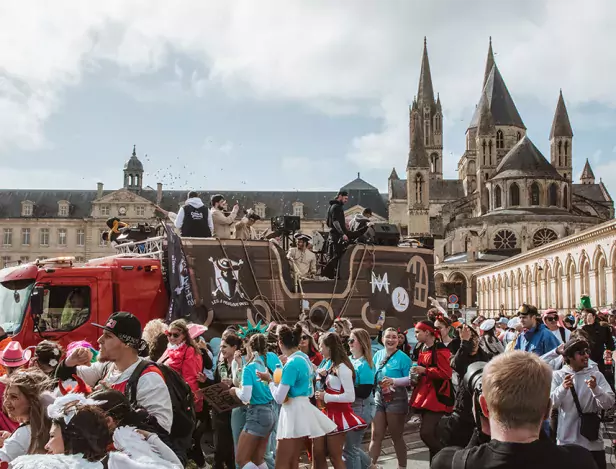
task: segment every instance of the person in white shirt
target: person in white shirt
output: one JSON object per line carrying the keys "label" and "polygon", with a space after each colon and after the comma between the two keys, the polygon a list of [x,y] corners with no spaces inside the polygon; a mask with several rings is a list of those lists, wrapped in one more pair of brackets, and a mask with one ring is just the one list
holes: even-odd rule
{"label": "person in white shirt", "polygon": [[[111,315],[105,326],[93,324],[104,330],[103,335],[99,338],[100,352],[97,363],[90,364],[90,351],[83,348],[78,348],[59,365],[55,376],[62,380],[69,380],[75,373],[84,380],[91,388],[101,384],[124,393],[130,377],[143,359],[138,356],[138,351],[146,346],[141,337],[142,333],[140,321],[132,314],[125,312],[119,312]],[[161,373],[156,366],[148,366],[137,380],[136,397],[136,403],[154,417],[163,430],[170,432],[173,421],[173,413],[171,399],[167,385]]]}
{"label": "person in white shirt", "polygon": [[[599,468],[606,468],[605,450],[599,415],[600,411],[609,409],[615,404],[615,396],[605,378],[596,366],[589,366],[589,359],[590,351],[588,342],[584,340],[573,340],[566,344],[563,351],[566,363],[562,369],[553,373],[551,389],[551,397],[554,407],[559,409],[558,419],[557,440],[558,445],[576,444],[583,447],[591,452]],[[596,414],[594,429],[596,434],[592,435],[581,428],[581,414]]]}
{"label": "person in white shirt", "polygon": [[546,326],[558,340],[562,344],[568,342],[571,336],[571,331],[566,328],[557,310],[553,309],[549,309],[542,312],[542,317],[543,321]]}
{"label": "person in white shirt", "polygon": [[311,251],[307,247],[312,239],[309,235],[300,233],[299,233],[294,236],[298,247],[291,247],[287,253],[287,257],[291,264],[292,270],[295,278],[303,279],[308,278],[313,278],[316,274],[316,255]]}

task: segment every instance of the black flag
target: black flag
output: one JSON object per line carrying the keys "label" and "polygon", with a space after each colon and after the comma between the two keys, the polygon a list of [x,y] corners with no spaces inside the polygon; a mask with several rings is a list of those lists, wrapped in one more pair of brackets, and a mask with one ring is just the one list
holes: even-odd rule
{"label": "black flag", "polygon": [[169,307],[167,315],[167,322],[171,322],[175,320],[190,317],[193,312],[195,304],[195,299],[190,280],[189,269],[183,249],[181,240],[170,223],[166,223],[165,227],[167,235],[167,244],[168,264],[169,268],[168,275],[170,291],[170,298]]}

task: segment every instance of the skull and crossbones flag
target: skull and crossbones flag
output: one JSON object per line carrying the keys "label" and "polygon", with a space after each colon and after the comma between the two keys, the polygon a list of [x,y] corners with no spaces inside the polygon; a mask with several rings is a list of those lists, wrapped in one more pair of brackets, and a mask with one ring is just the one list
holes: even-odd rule
{"label": "skull and crossbones flag", "polygon": [[169,322],[179,319],[191,317],[195,306],[195,297],[193,293],[188,266],[180,238],[174,230],[172,225],[167,223],[165,227],[167,235],[168,272],[168,276],[170,291],[170,301],[166,319]]}

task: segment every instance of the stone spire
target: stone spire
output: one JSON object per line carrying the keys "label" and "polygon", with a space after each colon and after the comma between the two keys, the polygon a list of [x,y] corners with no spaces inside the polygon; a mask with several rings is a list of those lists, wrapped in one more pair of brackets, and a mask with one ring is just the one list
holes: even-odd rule
{"label": "stone spire", "polygon": [[553,139],[555,137],[573,137],[573,133],[568,114],[563,97],[562,90],[561,88],[552,125],[550,135],[550,139]]}
{"label": "stone spire", "polygon": [[410,128],[411,138],[411,142],[408,161],[407,168],[429,168],[430,164],[424,143],[424,137],[419,112],[415,111],[411,113],[411,123]]}
{"label": "stone spire", "polygon": [[586,162],[581,175],[580,179],[582,184],[594,184],[595,182],[595,178],[594,174],[592,170],[588,159],[586,159]]}
{"label": "stone spire", "polygon": [[427,49],[427,41],[425,36],[424,38],[424,45],[420,76],[417,100],[420,107],[427,105],[434,106],[434,94]]}
{"label": "stone spire", "polygon": [[399,178],[399,177],[394,167],[389,177],[390,180],[398,180]]}
{"label": "stone spire", "polygon": [[490,35],[489,42],[489,48],[486,62],[486,66],[484,74],[484,78],[482,86],[482,90],[485,86],[491,71],[495,64],[494,56],[493,53],[491,36]]}

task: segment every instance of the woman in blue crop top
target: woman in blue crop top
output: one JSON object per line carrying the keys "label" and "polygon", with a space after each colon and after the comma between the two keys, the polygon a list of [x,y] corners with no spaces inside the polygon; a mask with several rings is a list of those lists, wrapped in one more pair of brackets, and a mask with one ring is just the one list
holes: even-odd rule
{"label": "woman in blue crop top", "polygon": [[239,438],[236,453],[236,461],[241,469],[250,462],[257,466],[264,464],[264,458],[269,436],[272,430],[275,418],[272,406],[273,397],[267,384],[257,376],[257,372],[267,372],[267,341],[264,335],[258,333],[251,336],[246,346],[247,355],[250,359],[243,369],[240,388],[233,388],[238,398],[245,403],[249,403],[246,409],[245,424]]}
{"label": "woman in blue crop top", "polygon": [[[357,328],[352,330],[348,341],[351,352],[351,361],[355,370],[355,401],[352,407],[353,412],[364,420],[369,426],[374,416],[375,409],[373,395],[373,390],[375,374],[375,370],[371,352],[371,340],[367,330]],[[365,428],[360,430],[347,433],[343,454],[347,469],[358,469],[371,466],[371,459],[361,447],[361,443],[366,430]]]}
{"label": "woman in blue crop top", "polygon": [[396,453],[399,467],[406,467],[407,457],[406,445],[403,439],[403,432],[407,414],[409,409],[407,388],[409,384],[411,361],[410,357],[398,349],[398,331],[393,328],[387,328],[383,335],[383,341],[385,348],[374,355],[375,373],[375,390],[376,412],[372,425],[372,438],[369,453],[375,465],[381,452],[382,441],[388,428]]}
{"label": "woman in blue crop top", "polygon": [[268,371],[256,373],[259,378],[269,383],[270,390],[275,401],[282,405],[278,421],[277,436],[278,440],[275,465],[276,469],[290,469],[296,467],[306,438],[316,438],[321,437],[335,430],[337,425],[310,403],[309,399],[314,392],[312,381],[314,373],[309,358],[303,353],[298,348],[302,333],[301,325],[297,325],[292,329],[285,325],[280,325],[277,331],[279,347],[287,359],[283,369],[281,381],[277,384],[272,381],[272,376]]}

